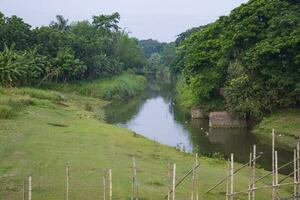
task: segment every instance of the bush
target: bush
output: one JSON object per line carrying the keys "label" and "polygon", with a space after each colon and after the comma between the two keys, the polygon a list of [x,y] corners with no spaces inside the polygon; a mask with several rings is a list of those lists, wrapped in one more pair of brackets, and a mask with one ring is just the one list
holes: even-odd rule
{"label": "bush", "polygon": [[143,91],[146,85],[146,79],[142,76],[135,75],[129,74],[125,74],[118,76],[114,76],[110,78],[102,79],[97,79],[93,81],[85,81],[63,84],[65,85],[57,84],[52,84],[45,86],[52,89],[65,92],[75,92],[79,94],[98,98],[109,101],[112,100],[116,100],[125,99],[134,96]]}
{"label": "bush", "polygon": [[12,107],[3,105],[0,105],[0,119],[11,119],[15,114],[14,109]]}

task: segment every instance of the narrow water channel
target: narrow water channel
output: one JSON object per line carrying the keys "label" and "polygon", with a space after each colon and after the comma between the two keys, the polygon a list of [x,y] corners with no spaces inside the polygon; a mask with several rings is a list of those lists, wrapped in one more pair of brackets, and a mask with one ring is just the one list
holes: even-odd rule
{"label": "narrow water channel", "polygon": [[[143,94],[126,102],[116,102],[110,105],[106,109],[106,118],[107,122],[117,125],[117,126],[127,128],[139,134],[163,144],[182,149],[189,152],[196,151],[202,155],[209,156],[221,156],[227,159],[231,153],[235,153],[235,160],[242,163],[248,162],[249,158],[249,152],[251,151],[252,145],[256,144],[258,152],[263,152],[262,158],[258,161],[258,165],[268,170],[271,170],[271,146],[260,142],[248,129],[209,128],[208,124],[208,120],[196,119],[191,119],[190,113],[180,108],[174,101],[173,88],[171,84],[155,84],[151,83]],[[276,146],[279,153],[279,161],[281,165],[292,160],[292,153]],[[281,172],[285,173],[291,169],[287,169]]]}

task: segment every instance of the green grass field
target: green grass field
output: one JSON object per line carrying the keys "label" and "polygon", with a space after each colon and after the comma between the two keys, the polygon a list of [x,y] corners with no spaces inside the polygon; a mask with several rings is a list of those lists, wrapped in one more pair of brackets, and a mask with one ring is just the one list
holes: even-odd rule
{"label": "green grass field", "polygon": [[[131,164],[132,156],[136,156],[139,191],[141,198],[154,200],[163,199],[167,191],[168,183],[168,175],[167,171],[168,163],[177,163],[177,178],[181,177],[185,172],[191,168],[194,159],[193,155],[180,152],[174,148],[162,145],[135,134],[130,131],[107,124],[103,120],[103,106],[108,103],[102,100],[70,93],[65,93],[27,88],[22,89],[0,89],[0,105],[11,110],[12,115],[4,115],[0,120],[0,199],[13,200],[22,199],[22,182],[32,175],[33,187],[33,199],[42,200],[52,200],[65,199],[65,188],[66,184],[65,169],[66,162],[70,164],[70,200],[94,200],[102,198],[101,182],[104,169],[111,168],[113,173],[113,200],[129,199],[131,188]],[[200,199],[211,200],[224,199],[225,185],[223,185],[208,195],[204,192],[227,174],[227,167],[225,161],[205,157],[201,157],[199,181]],[[176,195],[177,200],[190,199],[191,185],[191,177],[178,187]],[[245,170],[235,177],[235,191],[248,188],[248,170]],[[268,189],[256,192],[259,200],[269,200],[272,191]],[[281,190],[282,195],[292,194],[292,187],[288,187]],[[272,182],[270,177],[260,184],[268,184]],[[266,172],[262,170],[257,171],[258,177]],[[247,199],[247,195],[242,197],[238,199]],[[241,164],[235,164],[236,168]]]}
{"label": "green grass field", "polygon": [[253,132],[257,135],[263,140],[269,142],[271,139],[271,133],[273,128],[274,128],[276,135],[276,140],[280,146],[290,149],[295,148],[296,144],[296,142],[300,140],[300,109],[299,109],[293,108],[295,109],[290,109],[280,110],[263,119],[261,123],[255,128]]}

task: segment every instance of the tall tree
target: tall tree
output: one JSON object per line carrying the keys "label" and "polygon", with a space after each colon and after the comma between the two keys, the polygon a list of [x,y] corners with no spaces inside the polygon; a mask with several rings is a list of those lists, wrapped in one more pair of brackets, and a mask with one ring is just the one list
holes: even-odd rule
{"label": "tall tree", "polygon": [[56,15],[56,21],[52,21],[50,24],[50,28],[51,27],[59,31],[64,32],[68,29],[69,25],[68,27],[68,22],[69,20],[64,18],[62,15]]}

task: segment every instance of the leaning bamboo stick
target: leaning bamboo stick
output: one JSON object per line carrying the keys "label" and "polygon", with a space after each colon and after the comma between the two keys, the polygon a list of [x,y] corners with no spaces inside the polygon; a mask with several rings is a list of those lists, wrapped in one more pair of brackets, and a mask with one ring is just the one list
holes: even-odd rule
{"label": "leaning bamboo stick", "polygon": [[[273,174],[273,172],[270,172],[261,177],[255,180],[257,181],[254,182],[257,182],[267,177],[268,176]],[[294,162],[295,161],[291,161],[287,163],[278,168],[278,170],[282,169],[288,166]]]}
{"label": "leaning bamboo stick", "polygon": [[[225,177],[223,178],[208,190],[206,193],[208,193],[220,185],[227,180],[228,177]],[[249,165],[249,162],[243,165],[239,168],[235,170],[234,169],[234,174],[235,174],[241,170]],[[255,160],[257,160],[263,156],[261,155],[259,156],[257,156]]]}
{"label": "leaning bamboo stick", "polygon": [[[255,188],[250,190],[250,191],[253,190],[257,190],[255,191],[269,188],[273,188],[273,185],[266,185],[264,186],[257,187]],[[233,195],[238,195],[244,193],[248,193],[249,191],[249,189],[245,189],[247,190],[237,191],[239,192],[234,192]],[[294,185],[294,182],[290,183],[283,183],[279,185],[281,186],[285,186]]]}
{"label": "leaning bamboo stick", "polygon": [[[190,175],[193,171],[193,169],[189,170],[180,180],[179,178],[179,182],[178,180],[175,186],[176,188]],[[197,169],[200,165],[199,162],[198,164],[195,168]],[[171,189],[170,192],[171,193],[174,191]],[[166,199],[167,198],[167,194],[164,198]]]}
{"label": "leaning bamboo stick", "polygon": [[[287,175],[283,178],[280,180],[279,179],[279,184],[280,184],[289,178],[293,175],[294,175],[294,171],[292,172],[291,173]],[[279,169],[279,168],[278,167],[278,169]]]}

